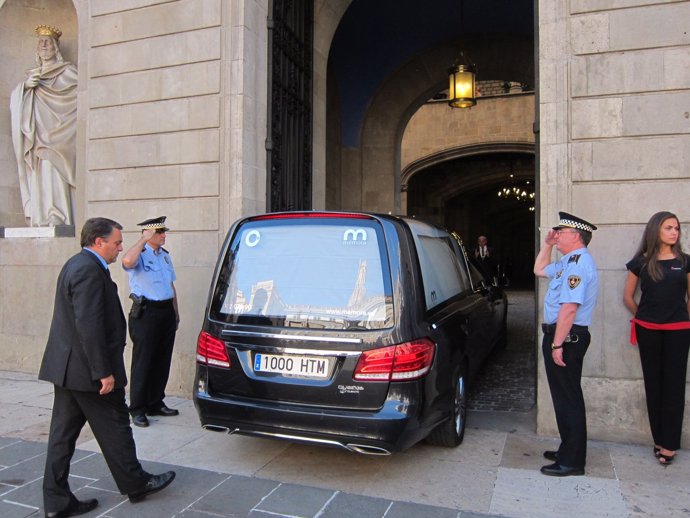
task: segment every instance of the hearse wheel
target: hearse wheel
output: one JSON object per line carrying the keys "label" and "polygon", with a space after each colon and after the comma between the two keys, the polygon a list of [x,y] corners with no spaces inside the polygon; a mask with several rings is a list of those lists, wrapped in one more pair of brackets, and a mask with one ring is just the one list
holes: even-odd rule
{"label": "hearse wheel", "polygon": [[435,445],[449,447],[456,447],[463,441],[466,425],[467,401],[467,394],[466,379],[463,368],[459,368],[454,375],[453,390],[453,397],[451,401],[450,418],[446,421],[434,429],[427,438],[427,442]]}

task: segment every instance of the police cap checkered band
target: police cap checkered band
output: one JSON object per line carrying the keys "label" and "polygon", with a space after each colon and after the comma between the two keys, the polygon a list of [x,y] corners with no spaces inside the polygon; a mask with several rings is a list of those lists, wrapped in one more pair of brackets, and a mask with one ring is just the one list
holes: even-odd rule
{"label": "police cap checkered band", "polygon": [[147,229],[162,230],[166,231],[169,230],[165,225],[166,216],[161,216],[161,217],[149,219],[141,222],[136,225],[143,227],[141,229]]}
{"label": "police cap checkered band", "polygon": [[552,229],[557,230],[565,227],[568,228],[572,228],[585,231],[590,233],[597,229],[596,226],[584,220],[573,215],[569,214],[565,212],[559,212],[559,224]]}

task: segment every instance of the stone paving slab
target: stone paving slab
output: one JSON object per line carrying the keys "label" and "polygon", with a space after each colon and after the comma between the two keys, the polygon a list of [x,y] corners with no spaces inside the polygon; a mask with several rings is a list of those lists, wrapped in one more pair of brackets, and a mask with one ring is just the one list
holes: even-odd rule
{"label": "stone paving slab", "polygon": [[[621,517],[627,516],[628,511],[620,491],[619,481],[612,479],[601,479],[590,477],[568,477],[564,478],[546,477],[534,470],[500,468],[496,481],[496,488],[489,512],[520,518],[552,518],[556,516],[575,516],[571,510],[577,509],[577,515],[590,518]],[[529,487],[529,491],[525,491],[525,487]],[[521,504],[516,507],[516,501]]]}
{"label": "stone paving slab", "polygon": [[[150,472],[158,473],[172,469],[178,474],[170,487],[136,504],[131,504],[125,496],[119,494],[101,454],[77,449],[70,476],[70,487],[79,499],[98,498],[99,507],[85,516],[96,516],[108,518],[156,518],[174,516],[193,518],[207,517],[341,518],[452,518],[471,516],[489,518],[496,515],[461,513],[456,509],[347,493],[340,491],[229,474],[153,462],[143,462],[145,469]],[[0,458],[16,460],[28,453],[27,459],[0,467],[0,517],[36,517],[42,515],[42,476],[27,478],[11,478],[19,470],[34,474],[43,468],[46,444],[0,438]]]}

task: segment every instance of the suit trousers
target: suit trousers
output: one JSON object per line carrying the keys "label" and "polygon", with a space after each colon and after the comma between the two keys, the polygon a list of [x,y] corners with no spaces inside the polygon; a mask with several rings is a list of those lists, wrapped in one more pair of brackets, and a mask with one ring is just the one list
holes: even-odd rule
{"label": "suit trousers", "polygon": [[652,330],[636,325],[637,338],[644,381],[649,422],[654,443],[666,449],[674,451],[680,448],[681,436],[685,404],[686,376],[688,357],[690,346],[690,330]]}
{"label": "suit trousers", "polygon": [[581,378],[584,357],[590,343],[591,337],[589,331],[580,331],[571,334],[577,336],[577,342],[563,343],[563,359],[566,366],[562,367],[555,364],[552,358],[553,333],[545,333],[542,346],[546,374],[553,403],[558,428],[561,440],[561,444],[558,450],[558,463],[564,466],[584,469],[586,461],[587,433],[585,404],[581,384]]}
{"label": "suit trousers", "polygon": [[171,302],[168,306],[162,307],[147,304],[140,318],[129,318],[129,330],[133,345],[130,381],[130,414],[135,415],[144,414],[148,411],[160,409],[163,404],[170,368],[176,331],[176,313]]}
{"label": "suit trousers", "polygon": [[68,480],[71,460],[74,453],[77,439],[85,423],[88,422],[98,443],[116,484],[122,494],[126,494],[139,490],[148,482],[151,475],[144,471],[136,455],[136,448],[129,422],[129,418],[124,389],[116,389],[108,395],[100,395],[96,392],[75,391],[54,385],[54,400],[43,483],[44,505],[46,512],[59,511],[65,509],[74,498],[69,486]]}

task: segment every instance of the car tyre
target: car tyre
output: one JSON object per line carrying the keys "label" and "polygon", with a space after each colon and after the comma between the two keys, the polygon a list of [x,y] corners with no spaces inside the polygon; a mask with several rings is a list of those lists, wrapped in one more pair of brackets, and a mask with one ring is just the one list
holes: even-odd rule
{"label": "car tyre", "polygon": [[448,420],[442,423],[433,430],[427,438],[427,442],[434,445],[448,447],[457,447],[463,440],[466,426],[467,408],[467,390],[466,377],[464,373],[464,369],[460,368],[456,372],[453,378],[453,395],[450,405],[450,416]]}

